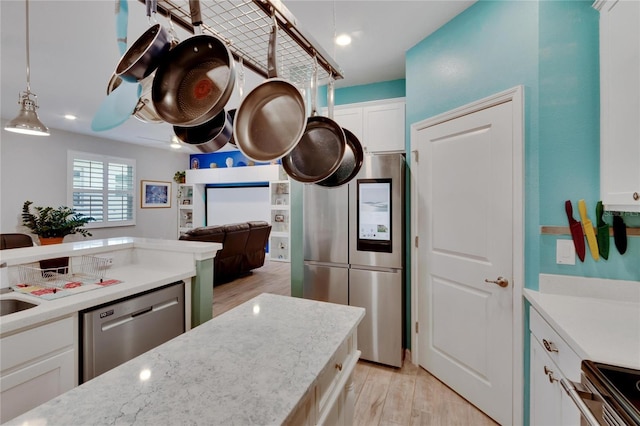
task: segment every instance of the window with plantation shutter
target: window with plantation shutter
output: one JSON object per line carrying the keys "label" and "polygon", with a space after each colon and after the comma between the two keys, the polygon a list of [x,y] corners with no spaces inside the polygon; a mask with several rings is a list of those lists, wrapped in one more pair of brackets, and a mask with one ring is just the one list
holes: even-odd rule
{"label": "window with plantation shutter", "polygon": [[69,204],[79,213],[96,218],[85,227],[94,228],[114,226],[135,225],[135,160],[79,152],[69,151],[68,159],[70,172],[69,187]]}

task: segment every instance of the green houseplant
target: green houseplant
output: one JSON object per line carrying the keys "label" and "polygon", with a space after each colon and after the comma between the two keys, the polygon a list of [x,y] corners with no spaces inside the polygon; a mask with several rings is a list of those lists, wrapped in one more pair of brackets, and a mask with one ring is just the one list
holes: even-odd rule
{"label": "green houseplant", "polygon": [[91,236],[92,234],[82,227],[87,223],[96,219],[92,217],[83,215],[66,206],[62,206],[57,208],[47,207],[32,207],[36,212],[32,212],[31,205],[34,203],[30,201],[25,201],[22,211],[22,219],[23,225],[30,229],[32,233],[38,235],[42,244],[44,239],[59,239],[59,243],[65,235],[76,234],[80,234],[84,236]]}
{"label": "green houseplant", "polygon": [[184,171],[177,171],[174,175],[174,177],[173,178],[176,183],[185,183],[186,176],[186,172]]}

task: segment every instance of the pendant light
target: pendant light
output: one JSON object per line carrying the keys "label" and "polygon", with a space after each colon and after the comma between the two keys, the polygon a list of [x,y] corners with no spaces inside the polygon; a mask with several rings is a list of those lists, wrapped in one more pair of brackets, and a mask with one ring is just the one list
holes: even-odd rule
{"label": "pendant light", "polygon": [[5,126],[5,130],[12,132],[30,135],[47,136],[50,134],[49,130],[39,119],[36,112],[37,106],[37,95],[31,92],[30,87],[30,62],[29,58],[30,54],[29,47],[29,0],[25,0],[26,4],[26,66],[27,90],[19,95],[19,100],[20,110],[16,118],[12,120]]}

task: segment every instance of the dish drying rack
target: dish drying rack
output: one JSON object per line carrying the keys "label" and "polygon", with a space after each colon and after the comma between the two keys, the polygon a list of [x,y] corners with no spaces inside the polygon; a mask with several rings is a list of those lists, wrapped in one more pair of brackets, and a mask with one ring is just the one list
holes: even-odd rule
{"label": "dish drying rack", "polygon": [[18,275],[20,284],[23,284],[58,289],[64,289],[70,284],[94,284],[102,281],[109,263],[109,259],[92,256],[80,256],[82,257],[70,258],[69,266],[44,269],[34,266],[38,264],[22,265],[18,267]]}
{"label": "dish drying rack", "polygon": [[[202,0],[200,4],[202,19],[201,32],[212,34],[225,41],[235,59],[261,76],[267,78],[267,56],[269,33],[275,16],[279,26],[277,53],[278,51],[279,76],[302,88],[306,87],[310,82],[314,66],[314,56],[318,64],[318,77],[320,81],[336,80],[344,78],[342,70],[315,40],[301,29],[295,17],[280,0]],[[194,28],[191,22],[189,0],[158,0],[158,12],[189,32],[194,34]],[[145,0],[138,1],[145,4]]]}

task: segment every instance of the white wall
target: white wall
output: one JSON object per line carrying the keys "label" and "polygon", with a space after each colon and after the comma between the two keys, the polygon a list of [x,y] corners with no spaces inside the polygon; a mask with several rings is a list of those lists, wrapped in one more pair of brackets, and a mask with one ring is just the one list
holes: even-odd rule
{"label": "white wall", "polygon": [[[67,205],[67,190],[66,186],[67,166],[67,151],[71,150],[136,159],[137,192],[140,190],[140,180],[172,181],[172,208],[154,209],[141,209],[137,198],[136,226],[90,229],[93,235],[90,239],[124,236],[176,239],[177,220],[176,185],[173,181],[175,171],[189,169],[189,154],[146,147],[52,129],[49,137],[19,135],[2,130],[0,132],[0,232],[5,233],[19,232],[28,234],[28,229],[21,226],[20,213],[25,200],[33,201],[35,206],[54,206]],[[83,239],[84,237],[77,235],[65,236],[65,242]]]}

